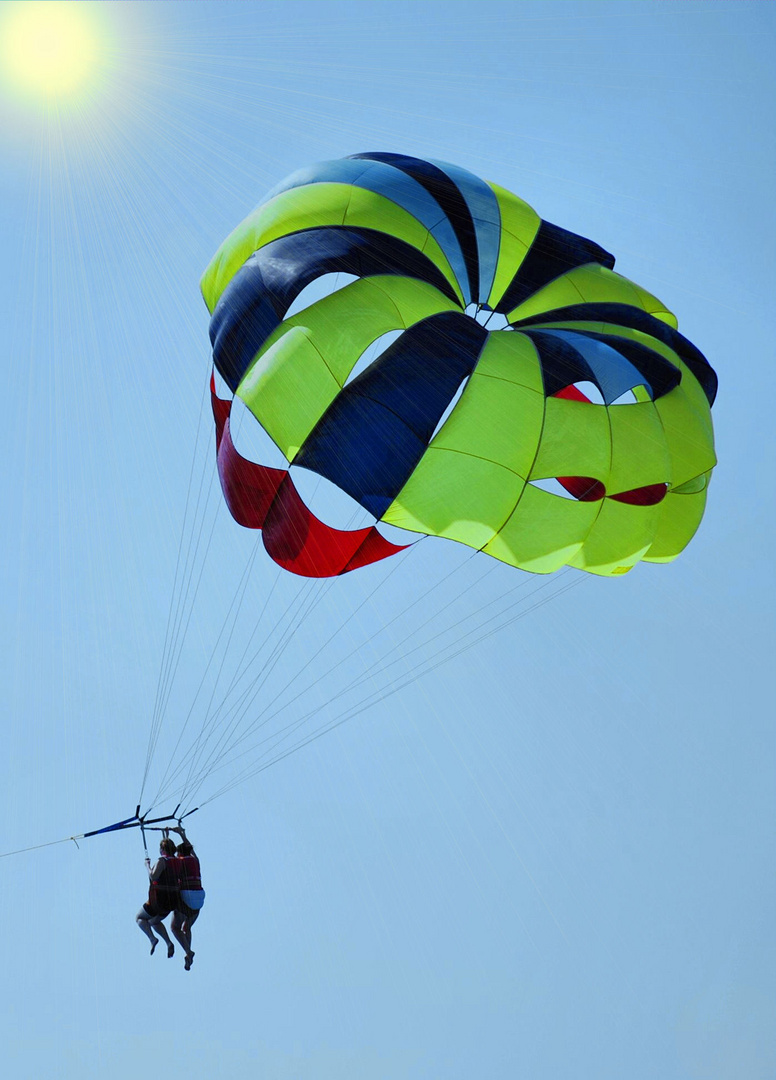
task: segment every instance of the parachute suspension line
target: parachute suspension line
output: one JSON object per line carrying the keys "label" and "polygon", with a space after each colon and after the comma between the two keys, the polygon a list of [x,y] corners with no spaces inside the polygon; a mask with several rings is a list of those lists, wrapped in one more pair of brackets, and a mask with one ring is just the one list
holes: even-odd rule
{"label": "parachute suspension line", "polygon": [[[226,755],[233,754],[237,747],[258,730],[273,720],[382,634],[445,583],[450,577],[459,573],[463,565],[472,561],[478,552],[470,552],[461,564],[449,571],[425,592],[418,596],[400,612],[315,679],[310,682],[279,708],[267,715],[268,711],[296,679],[290,680],[261,711],[237,739],[231,739],[216,757],[209,760],[206,769],[201,771],[199,779],[200,786],[209,773],[217,769]],[[304,666],[302,673],[348,624],[400,567],[398,560],[385,577],[345,620]],[[326,699],[321,708],[328,706],[361,683],[369,680],[374,669],[389,655],[402,645],[401,640],[387,653],[373,663],[347,685]],[[495,564],[455,598],[438,611],[437,616],[477,585],[496,568]],[[239,720],[243,719],[255,695],[247,703]],[[316,709],[305,715],[303,722],[320,710]],[[423,625],[434,619],[433,614]],[[420,628],[416,628],[413,633],[417,633]]]}
{"label": "parachute suspension line", "polygon": [[[190,533],[183,575],[187,580],[178,593],[174,632],[165,643],[167,658],[166,668],[160,676],[161,704],[158,710],[158,719],[151,749],[151,758],[157,745],[164,713],[167,707],[191,620],[218,518],[220,502],[216,501],[216,510],[200,565],[195,587],[192,592],[192,582],[196,571],[199,552],[207,518],[208,505],[217,486],[209,470],[209,461],[207,457],[203,461],[196,506],[193,516],[194,521],[201,520],[192,555],[192,545],[194,541],[194,528]],[[205,507],[201,514],[202,493],[206,476],[211,480],[205,500]],[[181,550],[185,537],[185,516],[181,539]],[[143,783],[144,790],[150,763],[149,759]],[[176,744],[176,748],[181,743],[182,731]],[[181,634],[180,627],[185,617],[185,625]],[[159,800],[156,796],[153,805]],[[173,601],[176,595],[173,589]]]}
{"label": "parachute suspension line", "polygon": [[[192,541],[201,503],[203,489],[208,472],[207,457],[203,458],[195,507],[190,516],[196,464],[198,459],[201,434],[204,429],[206,441],[208,433],[203,421],[207,392],[203,391],[196,435],[193,447],[188,486],[169,607],[159,674],[140,796],[142,800],[155,748],[157,744],[169,695],[165,693],[168,681],[173,678],[177,664],[173,665],[172,660],[179,635],[181,603],[182,597],[187,603],[193,567],[189,570]],[[190,527],[186,556],[181,567],[181,558],[187,531]],[[205,518],[203,511],[195,553],[198,549]]]}
{"label": "parachute suspension line", "polygon": [[[307,587],[298,594],[299,604],[290,622],[274,646],[262,670],[245,688],[237,699],[226,711],[222,732],[209,752],[209,758],[219,758],[230,749],[233,734],[243,720],[249,708],[264,688],[274,669],[298,630],[335,585],[332,580],[319,581],[314,579],[307,583]],[[187,789],[186,799],[193,799],[194,794],[211,770],[208,764],[199,766],[192,791]],[[266,711],[299,675],[295,675],[264,707],[262,713]],[[208,735],[208,742],[216,733],[214,727]],[[227,726],[226,721],[231,712],[233,718]]]}
{"label": "parachute suspension line", "polygon": [[[237,700],[230,705],[225,699],[216,712],[221,714],[222,725],[232,718],[215,747],[211,748],[206,761],[199,760],[199,767],[195,770],[190,750],[182,763],[183,768],[188,760],[190,768],[181,800],[192,799],[203,782],[210,774],[230,765],[270,743],[258,760],[251,761],[235,778],[224,785],[223,791],[272,764],[324,734],[333,725],[325,724],[316,731],[306,734],[297,744],[290,747],[282,747],[303,725],[320,712],[321,706],[292,721],[283,728],[255,744],[237,753],[236,749],[258,729],[280,714],[347,659],[377,637],[461,569],[457,567],[445,575],[429,589],[335,665],[312,681],[289,701],[267,716],[267,712],[291,684],[287,683],[235,741],[231,737],[244,718],[248,708],[267,679],[289,637],[314,607],[323,600],[328,588],[320,589],[313,595],[312,590],[319,582],[306,581],[297,594],[291,608],[287,609],[267,636],[248,665],[232,679],[230,691],[237,685],[274,632],[281,628],[279,639],[275,642],[269,659],[255,679],[244,689]],[[462,651],[474,645],[479,638],[488,635],[487,624],[504,615],[504,609],[452,641],[448,641],[430,657],[426,657],[412,669],[393,676],[357,702],[347,707],[333,722],[334,726],[360,713],[455,655],[455,647],[462,642]],[[404,662],[435,641],[449,633],[451,628],[447,627],[413,646],[389,663],[384,662],[390,655],[432,623],[439,622],[440,616],[456,602],[456,598],[446,603],[414,629],[411,634],[376,661],[362,674],[329,698],[326,704],[330,704],[364,683],[386,674],[400,662]],[[395,563],[392,569],[370,594],[320,647],[316,654],[321,654],[326,647],[398,568]],[[463,622],[469,621],[517,591],[523,590],[531,578],[523,578],[508,593],[467,615]],[[480,575],[459,594],[458,599],[480,584],[498,565],[491,563],[485,574]],[[528,613],[526,611],[512,616],[507,623]],[[542,584],[535,592],[546,589],[551,582]],[[283,619],[289,615],[288,624],[282,631]],[[477,552],[468,554],[466,562],[471,561]],[[199,744],[194,744],[193,751],[200,751]],[[210,717],[211,725],[219,718]],[[236,714],[242,705],[241,716]],[[246,645],[241,663],[248,649]],[[182,770],[180,765],[177,770],[178,776]],[[265,761],[269,754],[273,760]],[[304,667],[312,663],[312,657]],[[209,732],[208,739],[215,733]],[[466,641],[473,636],[474,640]]]}
{"label": "parachute suspension line", "polygon": [[201,561],[199,572],[192,590],[192,585],[196,573],[202,540],[206,527],[208,506],[215,487],[212,481],[200,516],[201,488],[194,517],[199,523],[194,543],[194,529],[190,535],[183,581],[178,597],[175,615],[174,626],[160,698],[159,725],[165,714],[192,613],[218,517],[219,504],[216,500],[216,508]]}
{"label": "parachute suspension line", "polygon": [[[186,761],[196,754],[199,742],[203,739],[206,729],[214,723],[226,702],[225,700],[220,703],[214,717],[208,716],[212,702],[214,696],[221,676],[228,651],[228,648],[223,655],[222,660],[214,685],[210,703],[205,713],[199,734],[195,738],[194,744],[189,749],[183,759],[178,765],[171,775],[173,779],[177,778],[185,767]],[[262,615],[257,621],[256,626],[247,643],[243,654],[226,693],[226,698],[230,694],[236,682],[241,679],[243,674],[239,669],[244,660],[250,646],[250,642],[255,636],[256,632],[263,621],[263,613],[276,586],[279,578],[279,574],[277,574],[271,590],[262,610]],[[158,802],[161,797],[166,782],[170,781],[170,769],[175,759],[175,755],[180,746],[184,732],[181,731],[170,759],[169,763],[154,800],[154,805]],[[215,656],[221,636],[219,633],[219,638],[216,642],[206,670],[188,714],[184,727],[188,726],[188,723],[195,705],[209,668]],[[243,594],[247,585],[247,576],[245,581],[238,584],[235,596],[239,593]],[[229,612],[227,612],[221,634],[228,623],[229,617]],[[274,628],[270,630],[269,637],[277,626],[282,620],[283,616],[281,616]],[[239,608],[234,617],[233,630],[236,623]],[[314,583],[305,581],[305,585],[309,588]],[[242,604],[242,595],[240,601]]]}
{"label": "parachute suspension line", "polygon": [[[186,506],[179,547],[174,586],[171,598],[170,611],[176,607],[172,634],[168,633],[172,617],[168,616],[168,631],[166,635],[151,736],[149,740],[149,753],[143,783],[144,792],[153,753],[156,747],[164,714],[168,705],[174,679],[179,663],[217,521],[219,502],[216,502],[216,512],[205,549],[195,589],[192,596],[191,585],[196,570],[197,559],[207,516],[207,507],[217,486],[209,467],[209,455],[205,455],[203,459],[196,504],[192,518],[193,522],[200,522],[193,553],[192,548],[195,526],[191,528],[183,571],[181,577],[186,582],[180,588],[176,605],[175,598],[178,586],[180,557],[183,548],[195,467],[205,405],[205,401],[209,399],[209,392],[204,388],[200,408],[199,422],[192,460]],[[210,481],[205,500],[205,507],[200,515],[200,509],[206,478]],[[206,425],[205,442],[209,443],[209,425]],[[180,629],[184,616],[186,620],[182,635]],[[207,380],[203,380],[203,386],[207,387]]]}
{"label": "parachute suspension line", "polygon": [[151,806],[157,805],[163,787],[173,760],[183,738],[210,669],[215,659],[220,642],[229,624],[234,609],[234,615],[229,636],[230,640],[241,607],[247,585],[260,543],[258,537],[256,542],[252,548],[234,595],[231,601],[214,646],[208,660],[186,717],[179,734],[168,765]]}
{"label": "parachute suspension line", "polygon": [[[200,804],[204,806],[225,794],[234,788],[302,749],[327,734],[426,675],[452,661],[484,640],[498,633],[581,584],[584,579],[579,576],[555,592],[516,614],[512,614],[506,619],[464,644],[465,639],[478,631],[481,627],[467,633],[451,644],[461,646],[443,655],[450,645],[443,647],[430,659],[433,663],[423,662],[390,683],[374,694],[370,695],[346,710],[330,722],[310,733],[296,744],[285,749],[269,761],[253,762]],[[529,594],[534,595],[550,586],[548,581]]]}
{"label": "parachute suspension line", "polygon": [[[203,425],[203,419],[206,395],[203,391],[200,404],[200,410],[189,475],[183,519],[177,553],[175,570],[168,611],[164,643],[154,705],[141,792],[141,801],[150,765],[153,751],[155,726],[158,720],[168,650],[171,640],[171,629],[173,622],[173,612],[181,567],[181,557],[189,514],[200,435]],[[200,485],[200,491],[204,473],[203,469]]]}
{"label": "parachute suspension line", "polygon": [[[207,672],[206,668],[185,722],[174,747],[167,766],[154,799],[155,804],[163,797],[166,784],[172,783],[185,765],[186,757],[173,769],[173,764],[180,747],[187,726],[191,717],[195,703],[204,683]],[[247,643],[241,659],[242,663],[255,634],[263,618],[264,613],[277,586],[279,578],[279,569],[262,607],[261,612]],[[202,723],[201,728],[194,741],[194,746],[201,737],[207,719],[207,715]],[[187,753],[191,752],[191,747]],[[226,623],[225,619],[224,628]],[[208,669],[210,664],[209,660]]]}
{"label": "parachute suspension line", "polygon": [[[461,652],[476,645],[481,639],[501,630],[506,625],[524,617],[537,608],[542,606],[567,589],[563,589],[522,611],[486,634],[478,633],[488,623],[482,623],[473,630],[467,632],[438,650],[431,658],[427,657],[408,671],[402,673],[386,683],[381,687],[345,710],[340,714],[341,718],[348,719],[363,712],[373,704],[377,703],[398,690],[408,685],[421,676],[427,673],[456,656]],[[260,756],[260,760],[271,754],[297,730],[301,727],[304,721],[315,715],[314,711],[307,716],[286,726],[286,728],[276,732],[271,737],[252,747],[248,747],[244,755],[254,751],[262,744],[274,739],[274,744]],[[318,733],[313,732],[307,735],[294,747],[289,751],[285,751],[280,755],[280,759],[318,737]],[[255,761],[248,765],[241,775],[253,775],[265,767]],[[466,637],[471,637],[476,634],[473,640],[457,650],[452,652],[445,656],[445,652],[464,641]],[[417,652],[421,645],[411,650],[398,660],[404,660],[413,652]],[[548,588],[548,582],[534,590],[534,594]],[[510,609],[517,607],[527,598],[522,596],[516,604],[510,605]],[[325,733],[331,725],[323,725],[319,733]],[[503,611],[486,622],[491,622],[503,615]],[[339,726],[341,719],[337,718],[333,722],[333,726]],[[394,660],[391,664],[385,666],[385,670],[399,662]],[[437,638],[448,631],[444,631],[433,636]],[[566,588],[571,588],[579,581],[575,581]],[[429,663],[440,657],[436,663]],[[242,782],[239,776],[235,782]],[[230,787],[231,782],[225,786]]]}
{"label": "parachute suspension line", "polygon": [[183,613],[188,608],[184,624],[182,616],[177,628],[175,646],[168,671],[167,684],[161,711],[155,728],[151,750],[151,756],[142,787],[143,792],[147,781],[147,775],[161,732],[162,724],[171,692],[175,674],[177,670],[204,572],[206,560],[211,544],[217,521],[218,505],[216,503],[216,511],[210,531],[195,587],[191,590],[191,581],[197,565],[193,563],[183,602]]}
{"label": "parachute suspension line", "polygon": [[[462,597],[479,585],[498,568],[495,563],[486,567],[484,572],[464,589],[430,616],[422,623],[412,631],[408,638],[413,637],[430,624],[438,621],[439,617],[451,607],[459,602]],[[346,691],[358,685],[360,681],[366,681],[366,677],[371,677],[386,667],[385,662],[388,657],[402,646],[403,642],[400,641],[376,660],[367,668],[362,677],[357,677],[346,687]],[[464,562],[469,562],[474,559],[478,552],[474,550]],[[459,571],[455,570],[446,575],[438,584],[442,584],[454,573]],[[514,587],[517,589],[522,588],[523,582]],[[412,604],[407,611],[416,605]],[[378,631],[375,637],[382,631]]]}
{"label": "parachute suspension line", "polygon": [[[192,769],[187,782],[185,799],[193,799],[201,785],[219,761],[225,756],[233,752],[234,748],[247,736],[243,732],[236,741],[235,737],[251,706],[261,692],[280,657],[281,649],[287,645],[291,637],[287,635],[286,640],[279,642],[265,669],[243,691],[237,700],[231,704],[225,716],[226,721],[231,713],[231,721],[222,725],[221,733],[210,748],[206,759],[198,761],[196,773]],[[263,707],[259,715],[259,720],[296,679],[294,678],[277,692]],[[307,609],[306,616],[320,600],[320,594]],[[327,643],[318,650],[319,654]]]}
{"label": "parachute suspension line", "polygon": [[[348,706],[341,715],[346,719],[361,712],[394,692],[440,664],[429,664],[429,660],[433,660],[469,637],[477,635],[464,649],[472,646],[484,636],[491,636],[479,632],[490,622],[504,614],[503,610],[459,637],[456,641],[448,642],[431,657],[420,661],[414,668],[399,674],[352,706]],[[220,764],[215,765],[209,772],[215,772],[235,763],[239,758],[253,753],[268,742],[273,744],[259,756],[259,762],[279,748],[280,744],[288,739],[308,721],[320,712],[319,708],[312,709],[301,717],[292,721],[284,727],[238,753],[234,753],[235,749],[258,728],[282,712],[282,707],[261,724],[254,723],[230,748],[230,756]],[[382,657],[356,679],[330,698],[327,704],[331,704],[346,694],[387,671],[398,663],[405,661],[441,637],[450,633],[453,627],[448,626],[416,645],[388,664],[384,663],[386,656]],[[524,579],[507,593],[483,606],[466,616],[462,622],[468,621],[485,611],[491,609],[506,597],[523,589],[530,579]],[[511,611],[531,596],[547,588],[553,582],[545,582],[526,597],[525,596],[508,606]],[[411,637],[416,635],[450,605],[447,604],[423,624],[412,632]],[[554,596],[550,596],[547,600],[537,603],[523,613],[513,617],[505,625],[549,601]],[[470,584],[466,591],[481,583],[493,568],[491,566],[486,573]],[[244,769],[251,775],[255,774],[257,762],[255,760]],[[301,741],[299,746],[305,745],[313,736],[308,736]],[[236,783],[242,782],[239,773]],[[230,780],[226,786],[227,790],[231,785]],[[391,652],[403,644],[399,643]],[[264,766],[258,765],[258,772]],[[328,725],[323,726],[324,733]],[[287,756],[285,752],[280,757]]]}
{"label": "parachute suspension line", "polygon": [[[442,630],[416,645],[388,664],[384,662],[389,653],[379,658],[373,665],[335,695],[331,698],[327,704],[331,704],[336,700],[342,697],[346,694],[370,681],[374,681],[375,676],[381,675],[397,664],[407,659],[429,644],[451,631],[452,627],[448,626]],[[224,763],[226,765],[231,764],[240,757],[253,752],[261,746],[270,741],[275,740],[274,746],[260,756],[264,757],[292,735],[310,719],[318,713],[319,709],[314,709],[301,717],[293,721],[264,739],[236,755],[230,760]],[[380,688],[371,695],[361,701],[369,703],[364,708],[378,700],[386,686],[391,686],[390,681]],[[471,613],[461,621],[464,622],[493,607],[498,601],[494,600]],[[447,604],[423,624],[415,629],[409,637],[417,635],[428,623],[433,621],[444,610],[451,605]],[[486,573],[470,584],[466,591],[480,584],[485,577],[491,572],[492,568],[489,568]],[[501,597],[500,599],[522,589],[527,582],[523,581]],[[394,681],[405,679],[406,671],[395,677]],[[474,628],[476,630],[467,632],[460,640],[476,632],[478,628]],[[419,672],[426,660],[415,666]],[[454,644],[454,642],[446,644],[440,652]],[[534,592],[547,587],[547,583],[545,583]],[[526,597],[521,597],[516,603],[521,604]],[[401,642],[390,651],[395,652],[396,648],[401,647]],[[252,732],[248,732],[239,740],[244,742],[244,738]],[[281,710],[272,715],[276,716]],[[363,712],[363,707],[358,710]],[[410,677],[409,682],[414,681]],[[511,604],[513,608],[516,604]],[[406,685],[405,681],[402,685]]]}
{"label": "parachute suspension line", "polygon": [[[303,666],[263,707],[258,715],[252,722],[248,732],[244,732],[235,743],[233,735],[244,719],[249,708],[260,692],[279,657],[273,659],[269,668],[261,672],[246,689],[230,709],[233,715],[237,709],[241,710],[223,732],[207,758],[202,764],[194,781],[196,785],[192,790],[192,795],[225,754],[229,753],[257,727],[262,725],[262,719],[272,707],[327,648],[356,616],[361,609],[374,598],[378,590],[384,586],[401,565],[401,560],[396,560],[384,577],[307,660]],[[266,719],[264,724],[287,708],[340,666],[360,648],[357,647],[305,687]],[[321,589],[299,621],[303,621],[325,597],[334,585],[330,580],[325,589]]]}
{"label": "parachute suspension line", "polygon": [[[242,720],[248,707],[264,686],[294,635],[310,614],[325,598],[334,586],[336,579],[321,581],[312,578],[304,581],[290,605],[271,628],[249,662],[245,664],[245,658],[258,629],[264,622],[263,615],[279,579],[278,574],[224,696],[214,712],[210,712],[229,649],[225,651],[208,707],[199,733],[176,767],[172,770],[168,767],[153,804],[167,795],[172,785],[182,774],[188,762],[189,774],[182,788],[175,793],[184,798],[201,757],[221,726],[222,732],[215,745],[209,748],[209,757],[220,752],[223,744]],[[279,630],[279,635],[260,671],[233,702],[228,702],[230,697],[255,663],[267,644]],[[203,773],[202,768],[197,768],[197,778]],[[289,625],[281,629],[287,616]],[[181,741],[180,736],[176,745],[176,753]],[[265,709],[276,700],[277,694]],[[295,681],[296,675],[287,685]],[[279,693],[285,692],[286,686]]]}
{"label": "parachute suspension line", "polygon": [[[240,694],[236,701],[226,709],[226,698],[211,718],[207,735],[193,750],[187,779],[184,786],[185,800],[193,797],[192,785],[196,783],[204,768],[199,765],[203,755],[207,752],[212,756],[239,722],[245,710],[262,690],[299,628],[321,600],[322,594],[331,588],[330,582],[311,582],[299,592],[297,609],[286,627],[280,634],[259,674]],[[208,745],[217,735],[219,712],[223,712],[221,735],[217,737],[215,747],[207,751]],[[227,722],[231,713],[233,717],[231,723]],[[249,704],[243,705],[247,698]],[[237,712],[242,707],[243,713]]]}
{"label": "parachute suspension line", "polygon": [[[203,783],[221,760],[233,754],[236,748],[257,729],[263,726],[338,668],[364,644],[359,645],[336,663],[328,667],[325,673],[312,681],[278,709],[267,715],[273,706],[341,633],[363,608],[401,567],[401,558],[393,563],[385,576],[349,614],[298,671],[266,703],[247,728],[235,740],[235,734],[244,721],[249,709],[263,688],[279,658],[279,651],[287,645],[289,638],[279,642],[276,650],[265,667],[245,689],[240,696],[229,708],[226,715],[232,714],[232,720],[223,730],[216,743],[211,747],[207,759],[201,762],[190,788],[187,781],[186,798],[193,798]],[[336,579],[330,579],[312,597],[306,609],[295,617],[296,626],[300,625],[325,598],[336,583]],[[421,597],[412,602],[411,607],[420,601]],[[295,627],[289,627],[289,634],[295,631]],[[377,631],[372,638],[382,631]]]}
{"label": "parachute suspension line", "polygon": [[[300,583],[297,594],[291,604],[270,629],[248,665],[252,664],[282,625],[284,620],[288,615],[292,620],[292,625],[288,630],[281,633],[281,642],[276,642],[270,655],[271,660],[283,642],[283,635],[288,635],[295,629],[293,624],[294,610],[304,603],[305,597],[309,592],[312,584],[308,579]],[[176,767],[167,775],[165,788],[161,788],[156,797],[156,801],[166,796],[172,784],[179,778],[190,763],[193,755],[197,753],[201,742],[205,736],[205,729],[213,724],[214,718],[206,715],[203,721],[201,730]],[[233,678],[232,683],[237,684],[244,673],[242,672]],[[251,636],[252,639],[262,621],[260,617]],[[225,701],[218,708],[217,713],[223,708]],[[266,671],[266,663],[262,671]]]}
{"label": "parachute suspension line", "polygon": [[234,673],[224,696],[214,711],[210,713],[229,650],[229,645],[235,628],[238,611],[236,614],[211,693],[201,728],[191,748],[188,772],[181,793],[181,799],[185,798],[191,784],[191,777],[217,723],[219,714],[224,708],[229,696],[236,688],[242,673],[240,669],[242,662],[242,657]]}
{"label": "parachute suspension line", "polygon": [[[458,570],[450,571],[396,616],[273,711],[294,682],[319,658],[390,578],[403,560],[396,560],[386,575],[338,626],[293,677],[284,684],[241,731],[250,708],[267,683],[294,634],[333,587],[336,579],[304,581],[291,605],[280,616],[248,663],[244,661],[262,618],[257,623],[220,703],[212,709],[224,671],[256,551],[254,547],[223,623],[152,806],[169,793],[171,786],[182,779],[180,803],[190,805],[207,777],[265,746],[259,758],[247,764],[242,772],[252,775],[300,748],[335,726],[360,713],[450,658],[446,653],[486,627],[487,621],[443,646],[408,670],[392,675],[378,686],[376,681],[451,631],[449,627],[408,648],[388,664],[385,660],[430,625],[498,566],[492,562],[487,572],[430,616],[401,641],[323,703],[257,743],[239,750],[254,734],[297,702],[345,662],[414,608]],[[166,655],[157,695],[158,706],[143,783],[143,792],[183,645],[179,632],[185,618],[184,639],[194,607],[189,603],[205,526],[204,517],[195,540],[195,528],[190,531],[182,572],[176,571],[177,602],[174,617],[167,618],[174,628],[165,645]],[[305,734],[295,746],[283,746],[323,709],[369,682],[376,683],[373,690],[359,701],[344,708],[340,716],[314,732]],[[226,641],[200,730],[178,765],[172,766],[225,635]],[[256,676],[240,689],[251,668],[269,645],[269,655]],[[200,481],[194,515],[195,519],[202,504],[204,474]],[[279,573],[261,611],[263,616],[277,584]],[[464,623],[499,601],[494,601],[463,619]],[[202,563],[193,596],[197,593],[205,567]],[[180,564],[185,538],[185,525],[178,552]],[[204,553],[206,559],[215,527],[215,520]],[[524,580],[506,595],[524,587]],[[476,643],[476,639],[463,645],[464,650]],[[470,561],[477,552],[470,552],[464,562]],[[184,523],[189,513],[189,496]]]}

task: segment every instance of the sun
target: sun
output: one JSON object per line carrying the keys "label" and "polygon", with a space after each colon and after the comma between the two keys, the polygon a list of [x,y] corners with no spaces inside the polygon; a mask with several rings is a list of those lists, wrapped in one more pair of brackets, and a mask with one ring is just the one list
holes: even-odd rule
{"label": "sun", "polygon": [[83,88],[100,65],[100,45],[98,27],[91,15],[92,5],[64,0],[32,2],[10,4],[0,26],[0,46],[5,77],[18,89],[49,98],[66,97]]}

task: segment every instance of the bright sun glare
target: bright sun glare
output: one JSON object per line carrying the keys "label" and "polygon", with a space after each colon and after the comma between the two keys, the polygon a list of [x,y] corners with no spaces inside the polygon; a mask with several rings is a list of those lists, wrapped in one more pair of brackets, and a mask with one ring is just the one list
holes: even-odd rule
{"label": "bright sun glare", "polygon": [[2,39],[2,63],[6,77],[18,88],[52,97],[65,96],[80,88],[95,71],[99,59],[96,26],[90,16],[90,5],[64,0],[53,2],[20,2],[8,6],[0,28]]}

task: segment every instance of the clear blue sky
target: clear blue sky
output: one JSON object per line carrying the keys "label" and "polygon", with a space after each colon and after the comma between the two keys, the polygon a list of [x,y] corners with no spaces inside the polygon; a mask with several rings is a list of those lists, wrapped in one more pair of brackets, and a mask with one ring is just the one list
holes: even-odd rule
{"label": "clear blue sky", "polygon": [[[273,184],[302,164],[365,150],[392,150],[453,161],[523,196],[545,218],[594,239],[617,256],[617,268],[665,300],[720,375],[715,417],[719,460],[702,529],[679,561],[606,581],[572,573],[549,586],[552,601],[210,805],[190,820],[208,890],[192,973],[148,950],[132,919],[145,894],[141,841],[134,831],[0,859],[0,1063],[8,1076],[130,1080],[160,1064],[192,1079],[351,1080],[771,1080],[776,1074],[773,626],[774,119],[776,16],[769,3],[219,2],[89,4],[114,33],[109,69],[89,108],[49,118],[2,90],[0,305],[5,333],[0,559],[4,739],[0,765],[0,853],[79,833],[133,813],[141,784],[191,466],[212,470],[207,416],[199,423],[210,353],[198,278],[219,243]],[[469,553],[429,539],[369,599],[385,568],[326,592],[276,673],[283,683],[360,602],[342,651],[356,647]],[[153,768],[155,783],[190,705],[253,541],[220,513]],[[447,585],[447,627],[519,582],[520,574],[476,559]],[[245,599],[248,622],[271,590],[275,570],[260,554]],[[390,627],[379,647],[389,650],[422,621],[418,612]],[[276,617],[298,586],[282,582],[272,597]],[[350,660],[356,678],[373,659],[367,645]]]}

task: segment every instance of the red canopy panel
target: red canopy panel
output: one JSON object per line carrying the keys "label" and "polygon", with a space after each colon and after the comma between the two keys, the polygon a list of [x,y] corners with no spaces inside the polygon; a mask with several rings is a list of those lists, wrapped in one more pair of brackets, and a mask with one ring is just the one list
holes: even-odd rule
{"label": "red canopy panel", "polygon": [[386,558],[404,549],[387,541],[374,526],[356,530],[339,530],[327,525],[310,512],[302,500],[287,470],[270,468],[247,460],[236,450],[231,437],[229,422],[231,403],[216,396],[214,376],[210,378],[211,400],[215,422],[218,471],[225,500],[234,519],[244,527],[263,530],[264,546],[271,558],[283,568],[308,578],[335,576]]}

